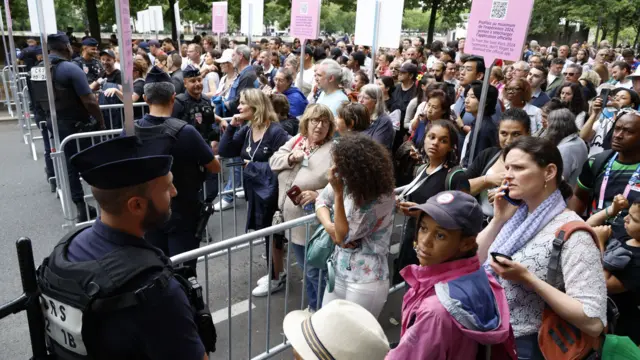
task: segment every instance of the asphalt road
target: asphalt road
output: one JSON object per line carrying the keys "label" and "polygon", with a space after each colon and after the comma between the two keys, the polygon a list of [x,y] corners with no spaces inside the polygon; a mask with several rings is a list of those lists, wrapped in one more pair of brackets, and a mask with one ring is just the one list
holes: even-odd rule
{"label": "asphalt road", "polygon": [[[205,269],[205,262],[198,263],[199,281],[207,284],[209,302],[218,334],[217,350],[211,359],[250,359],[283,342],[282,321],[286,312],[307,307],[302,302],[302,277],[291,250],[286,288],[268,297],[257,298],[249,296],[257,279],[266,274],[266,261],[260,257],[264,253],[265,245],[259,244],[252,247],[251,254],[248,248],[210,259]],[[63,218],[59,201],[50,191],[43,172],[44,162],[41,153],[37,162],[32,159],[28,147],[21,142],[20,132],[15,122],[1,122],[0,130],[0,303],[5,303],[19,296],[21,289],[15,245],[16,239],[25,236],[32,240],[36,265],[40,264],[42,260],[65,233],[62,228]],[[21,313],[0,320],[0,359],[28,359],[31,355],[26,317]],[[237,200],[235,209],[213,214],[208,227],[214,242],[244,233],[246,205],[244,200]],[[379,319],[391,342],[398,341],[400,328],[390,322],[390,316],[400,321],[400,315],[402,291],[390,296]],[[276,359],[292,359],[292,351],[288,350],[272,357]],[[227,317],[229,304],[231,308],[231,318]],[[252,275],[251,285],[248,280],[250,271]],[[38,141],[37,148],[42,149],[42,144]],[[396,223],[401,224],[402,219],[398,218]]]}

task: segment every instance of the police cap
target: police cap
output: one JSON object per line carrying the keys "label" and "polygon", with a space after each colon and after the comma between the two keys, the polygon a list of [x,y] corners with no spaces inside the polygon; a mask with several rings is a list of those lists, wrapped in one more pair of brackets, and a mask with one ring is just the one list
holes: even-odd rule
{"label": "police cap", "polygon": [[93,47],[98,46],[98,41],[93,38],[84,38],[86,39],[82,40],[82,45],[85,46],[89,46]]}
{"label": "police cap", "polygon": [[58,33],[54,34],[49,34],[47,37],[47,42],[48,42],[50,46],[57,45],[66,45],[70,43],[69,40],[68,36],[64,33],[59,31]]}
{"label": "police cap", "polygon": [[186,78],[190,78],[200,76],[200,72],[199,69],[192,65],[188,65],[183,71],[183,76],[186,80]]}
{"label": "police cap", "polygon": [[122,136],[100,143],[80,152],[72,157],[70,161],[78,170],[85,181],[94,187],[106,190],[123,188],[141,184],[165,175],[170,171],[173,158],[169,154],[174,138],[164,135],[143,142],[135,136]]}
{"label": "police cap", "polygon": [[162,82],[167,82],[171,83],[172,81],[170,76],[165,72],[156,66],[153,66],[151,70],[148,73],[145,79],[145,84],[148,84]]}

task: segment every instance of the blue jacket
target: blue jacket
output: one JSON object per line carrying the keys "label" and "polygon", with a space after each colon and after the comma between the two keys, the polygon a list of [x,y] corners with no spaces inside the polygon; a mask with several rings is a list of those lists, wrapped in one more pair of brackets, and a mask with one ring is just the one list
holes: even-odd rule
{"label": "blue jacket", "polygon": [[278,179],[271,169],[269,163],[263,162],[249,162],[244,169],[243,178],[243,183],[246,199],[248,203],[246,230],[259,230],[271,226],[273,216],[277,208],[278,194]]}
{"label": "blue jacket", "polygon": [[308,101],[302,92],[296,87],[291,86],[283,93],[287,98],[289,102],[290,106],[290,110],[289,114],[294,117],[301,116],[304,112],[308,104]]}

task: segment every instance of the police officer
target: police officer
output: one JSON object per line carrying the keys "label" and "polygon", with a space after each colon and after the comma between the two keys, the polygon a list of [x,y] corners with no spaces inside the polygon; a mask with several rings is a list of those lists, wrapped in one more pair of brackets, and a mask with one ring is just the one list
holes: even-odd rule
{"label": "police officer", "polygon": [[82,42],[82,51],[81,56],[73,59],[73,62],[77,64],[83,71],[86,75],[86,78],[92,89],[96,89],[100,86],[97,83],[98,79],[102,78],[104,70],[98,58],[99,53],[97,48],[98,42],[92,38],[85,38]]}
{"label": "police officer", "polygon": [[[192,65],[188,65],[183,71],[185,93],[177,94],[172,116],[185,121],[196,128],[203,138],[215,148],[220,138],[220,127],[215,123],[221,119],[216,120],[215,113],[215,109],[211,104],[210,99],[202,94],[203,87],[202,83],[203,79],[200,74],[200,70]],[[206,185],[206,200],[209,202],[214,200],[218,192],[218,184],[217,177],[212,174],[207,174]],[[222,127],[226,128],[226,124],[222,120]]]}
{"label": "police officer", "polygon": [[[34,115],[34,119],[36,124],[40,129],[42,136],[44,149],[45,167],[45,173],[48,184],[49,183],[51,192],[56,192],[56,182],[53,164],[50,154],[51,154],[50,138],[51,134],[46,124],[47,119],[49,115],[48,100],[46,92],[46,79],[42,62],[42,50],[39,45],[33,52],[36,57],[37,65],[30,68],[27,84],[31,96],[30,109]],[[38,85],[37,91],[42,93],[34,94],[34,82]]]}
{"label": "police officer", "polygon": [[[93,131],[104,127],[104,120],[95,96],[90,89],[83,71],[69,60],[72,53],[68,37],[62,33],[48,35],[48,40],[55,97],[55,106],[57,117],[58,132],[61,140],[72,134],[84,131]],[[77,169],[69,161],[67,166],[72,200],[75,204],[77,209],[77,222],[87,222],[88,218],[85,208],[84,196]],[[49,130],[53,129],[48,112],[49,106],[45,81],[33,82],[33,98],[47,114],[47,126]],[[78,152],[75,143],[71,142],[64,150],[66,160]],[[90,144],[88,139],[83,139],[80,143],[80,148],[85,148]]]}
{"label": "police officer", "polygon": [[35,66],[39,62],[37,57],[38,53],[42,54],[41,48],[38,44],[36,39],[30,38],[26,40],[28,46],[23,49],[20,53],[17,58],[25,65],[26,72],[29,72],[33,66]]}
{"label": "police officer", "polygon": [[172,157],[168,154],[173,140],[166,135],[143,143],[133,135],[105,141],[76,154],[71,161],[90,185],[101,210],[100,217],[89,227],[81,228],[65,236],[38,270],[38,281],[41,292],[41,304],[45,321],[45,332],[56,359],[208,359],[207,350],[212,352],[210,338],[202,335],[202,327],[195,322],[193,293],[182,288],[186,282],[176,275],[169,259],[144,239],[146,233],[165,222],[171,215],[170,201],[176,194],[171,171]]}
{"label": "police officer", "polygon": [[[211,173],[219,173],[221,164],[215,158],[211,147],[191,124],[173,117],[175,110],[174,102],[176,98],[174,86],[169,75],[165,72],[154,66],[147,76],[144,91],[144,98],[149,107],[149,113],[135,123],[136,135],[143,139],[156,137],[158,133],[173,135],[177,140],[171,151],[174,158],[172,169],[174,176],[174,182],[178,191],[178,195],[172,202],[172,215],[168,223],[160,229],[147,234],[146,239],[170,256],[200,247],[196,235],[196,230],[202,207],[199,192],[206,175],[202,168]],[[197,261],[193,260],[187,264],[194,267]]]}

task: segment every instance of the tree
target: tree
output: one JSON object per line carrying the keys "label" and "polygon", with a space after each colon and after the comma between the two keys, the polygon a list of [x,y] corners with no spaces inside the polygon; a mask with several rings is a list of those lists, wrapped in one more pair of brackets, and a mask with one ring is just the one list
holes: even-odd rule
{"label": "tree", "polygon": [[440,15],[440,17],[454,23],[449,25],[454,25],[459,22],[459,15],[470,8],[471,0],[406,0],[404,4],[405,9],[421,8],[423,12],[429,11],[429,19],[428,34],[426,42],[428,44],[432,43],[436,25],[437,16]]}

